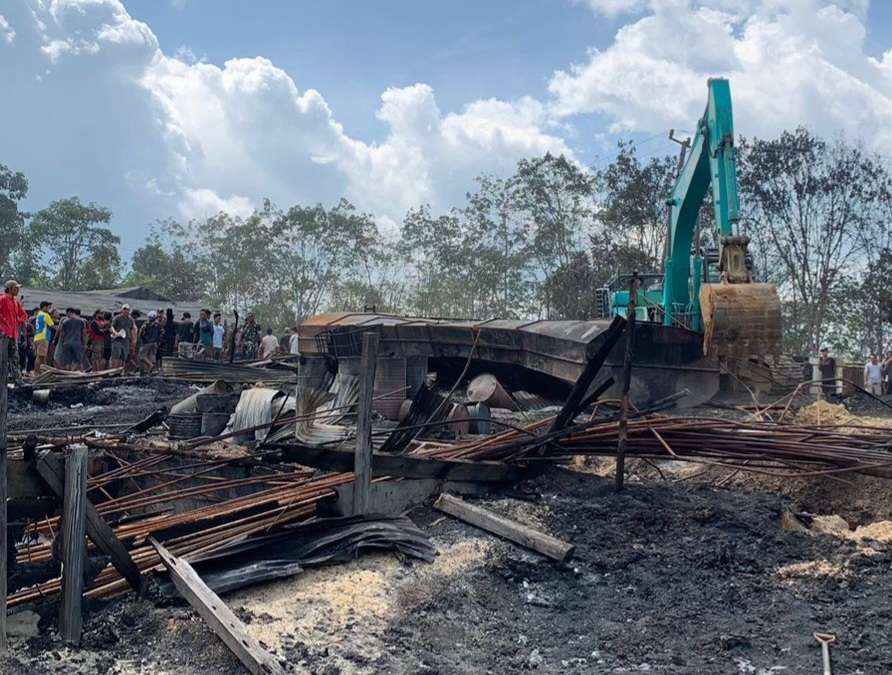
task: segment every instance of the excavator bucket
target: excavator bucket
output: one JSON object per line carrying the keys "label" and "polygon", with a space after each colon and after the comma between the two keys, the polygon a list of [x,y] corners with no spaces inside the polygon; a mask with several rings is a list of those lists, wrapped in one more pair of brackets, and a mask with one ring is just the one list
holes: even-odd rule
{"label": "excavator bucket", "polygon": [[744,359],[754,356],[779,355],[782,347],[782,322],[780,301],[775,285],[763,283],[720,283],[701,285],[699,298],[704,331],[704,353],[727,359]]}

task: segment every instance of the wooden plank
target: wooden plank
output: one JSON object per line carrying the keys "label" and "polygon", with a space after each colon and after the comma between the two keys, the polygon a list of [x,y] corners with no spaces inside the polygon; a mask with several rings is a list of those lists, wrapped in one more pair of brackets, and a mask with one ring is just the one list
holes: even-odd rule
{"label": "wooden plank", "polygon": [[219,597],[203,581],[188,562],[171,554],[162,544],[150,536],[149,541],[158,553],[178,591],[208,624],[213,631],[227,646],[247,669],[255,675],[279,674],[284,675],[285,671],[274,657],[262,648],[258,642],[248,633],[245,626]]}
{"label": "wooden plank", "polygon": [[572,554],[575,546],[521,524],[448,494],[443,493],[434,504],[435,508],[475,526],[538,552],[557,561],[564,561]]}
{"label": "wooden plank", "polygon": [[369,490],[372,474],[371,412],[372,414],[374,384],[376,371],[379,336],[377,332],[364,332],[363,336],[360,372],[360,387],[357,410],[356,443],[354,469],[356,488],[354,492],[354,514],[364,514],[368,512]]}
{"label": "wooden plank", "polygon": [[[525,472],[519,467],[498,462],[480,461],[447,460],[427,457],[374,453],[372,461],[372,477],[388,476],[407,478],[434,478],[444,480],[491,482],[514,482],[524,478]],[[355,453],[348,451],[316,448],[305,446],[282,444],[274,444],[269,447],[284,449],[284,459],[310,467],[339,472],[350,472],[354,471]]]}
{"label": "wooden plank", "polygon": [[7,649],[6,620],[7,612],[7,539],[8,535],[7,530],[7,398],[8,360],[9,338],[0,333],[0,653],[5,653]]}
{"label": "wooden plank", "polygon": [[[110,556],[113,565],[137,593],[141,593],[144,587],[144,580],[127,549],[91,503],[87,499],[86,508],[86,533],[98,548],[105,554]],[[50,452],[43,452],[34,466],[37,472],[50,489],[59,497],[63,497],[63,480],[64,470],[62,459]]]}
{"label": "wooden plank", "polygon": [[84,569],[86,557],[86,517],[87,449],[85,445],[78,444],[70,446],[65,468],[62,526],[62,586],[59,625],[60,633],[63,639],[72,644],[80,645],[83,621],[82,610],[82,600],[84,581]]}

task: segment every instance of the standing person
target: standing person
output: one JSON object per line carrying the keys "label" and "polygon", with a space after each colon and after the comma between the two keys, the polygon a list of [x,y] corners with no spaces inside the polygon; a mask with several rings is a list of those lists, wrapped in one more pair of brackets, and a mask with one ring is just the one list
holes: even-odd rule
{"label": "standing person", "polygon": [[58,357],[57,367],[71,371],[80,370],[84,356],[84,339],[86,323],[78,314],[74,308],[66,308],[66,318],[62,323],[59,329],[59,346],[57,347]]}
{"label": "standing person", "polygon": [[8,280],[5,285],[4,293],[0,298],[0,337],[3,343],[0,348],[7,349],[10,379],[17,382],[21,380],[21,374],[18,364],[18,352],[17,341],[20,327],[27,322],[27,316],[18,297],[21,286],[14,280]]}
{"label": "standing person", "polygon": [[279,340],[273,333],[272,328],[268,328],[265,335],[261,341],[261,353],[260,358],[265,359],[269,358],[277,352],[279,347]]}
{"label": "standing person", "polygon": [[821,391],[825,400],[829,400],[830,396],[836,392],[836,359],[830,356],[827,346],[820,349],[820,356],[818,361],[818,365],[821,382]]}
{"label": "standing person", "polygon": [[875,396],[882,396],[882,367],[876,354],[871,354],[870,359],[864,369],[864,385],[866,390]]}
{"label": "standing person", "polygon": [[300,356],[299,340],[298,327],[294,326],[289,330],[290,334],[289,341],[289,353],[293,355]]}
{"label": "standing person", "polygon": [[205,359],[211,359],[213,356],[213,341],[214,331],[213,326],[210,320],[210,311],[206,309],[201,309],[198,320],[196,323],[196,342],[200,347],[201,357]]}
{"label": "standing person", "polygon": [[106,338],[103,354],[103,360],[106,365],[110,364],[111,358],[111,336],[113,316],[111,312],[106,311],[103,316],[108,325],[109,334]]}
{"label": "standing person", "polygon": [[[35,359],[34,350],[34,324],[33,317],[30,317],[21,328],[22,338],[20,356],[20,364],[22,372],[30,373],[33,371]],[[37,311],[36,308],[31,314],[36,315]]]}
{"label": "standing person", "polygon": [[139,368],[141,373],[145,375],[150,373],[155,369],[157,362],[157,354],[161,339],[161,327],[158,316],[157,311],[150,311],[147,316],[147,320],[142,326],[139,332]]}
{"label": "standing person", "polygon": [[181,321],[176,324],[176,336],[174,349],[177,354],[180,354],[180,344],[190,344],[194,342],[193,337],[193,324],[190,312],[183,312]]}
{"label": "standing person", "polygon": [[222,323],[222,317],[220,312],[215,312],[213,316],[213,323],[212,327],[213,331],[212,341],[213,351],[213,358],[216,362],[221,360],[224,346],[225,327]]}
{"label": "standing person", "polygon": [[97,309],[87,326],[87,341],[89,358],[93,371],[97,372],[105,369],[107,365],[105,358],[105,354],[110,332],[110,323],[106,318],[105,313],[101,310]]}
{"label": "standing person", "polygon": [[47,364],[54,367],[57,365],[57,360],[59,357],[59,328],[63,320],[60,310],[54,307],[51,312],[51,316],[55,325],[50,329],[49,348],[47,358]]}
{"label": "standing person", "polygon": [[130,306],[126,303],[114,318],[111,325],[111,355],[110,364],[112,368],[120,368],[125,366],[130,356],[131,352],[135,351],[137,333],[135,321],[130,314]]}
{"label": "standing person", "polygon": [[34,339],[35,351],[35,362],[34,371],[35,375],[40,374],[41,367],[47,360],[50,345],[52,341],[53,331],[55,324],[51,314],[52,308],[52,303],[41,300],[35,321],[35,335]]}
{"label": "standing person", "polygon": [[240,348],[243,360],[252,360],[257,358],[261,340],[261,334],[259,325],[255,322],[255,314],[252,312],[247,314],[245,325],[241,331]]}
{"label": "standing person", "polygon": [[164,323],[162,329],[162,349],[163,355],[168,357],[175,356],[176,352],[177,329],[177,325],[174,318],[174,313],[172,308],[168,308],[165,313]]}

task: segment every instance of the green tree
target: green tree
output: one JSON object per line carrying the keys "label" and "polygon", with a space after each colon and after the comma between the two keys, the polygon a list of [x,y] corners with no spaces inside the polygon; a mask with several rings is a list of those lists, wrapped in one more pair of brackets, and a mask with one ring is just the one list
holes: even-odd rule
{"label": "green tree", "polygon": [[661,267],[668,226],[668,207],[666,203],[672,192],[676,177],[676,160],[670,157],[655,157],[642,164],[637,155],[633,143],[619,141],[616,159],[597,174],[601,197],[601,206],[596,216],[601,234],[610,233],[615,240],[621,239],[629,243],[634,251],[643,253],[647,259],[643,269],[655,270]]}
{"label": "green tree", "polygon": [[0,163],[0,275],[5,279],[11,276],[19,276],[21,282],[27,282],[31,280],[21,276],[21,267],[29,261],[27,246],[28,240],[25,235],[25,214],[19,208],[19,202],[27,196],[29,184],[23,173],[11,170]]}
{"label": "green tree", "polygon": [[158,230],[152,230],[144,245],[134,252],[129,273],[121,282],[123,286],[145,286],[173,300],[200,300],[205,292],[202,271],[202,261],[195,259],[189,247],[180,243],[173,235],[165,239]]}
{"label": "green tree", "polygon": [[823,340],[830,326],[840,314],[841,291],[849,278],[856,278],[871,254],[877,236],[887,228],[883,209],[889,198],[890,178],[882,162],[841,139],[828,143],[802,127],[772,140],[742,139],[740,145],[739,176],[742,212],[741,231],[752,236],[754,249],[764,277],[778,285],[785,308],[785,341],[792,352],[813,353]]}
{"label": "green tree", "polygon": [[541,276],[547,276],[561,265],[569,265],[579,251],[584,249],[587,237],[593,226],[595,210],[596,177],[562,155],[556,157],[549,153],[540,158],[519,160],[512,182],[514,203],[521,212],[527,224],[527,239],[530,244],[530,251],[537,263]]}
{"label": "green tree", "polygon": [[327,209],[320,205],[312,207],[293,206],[275,219],[276,250],[270,265],[287,300],[276,304],[281,308],[283,325],[300,321],[338,302],[339,294],[365,286],[367,292],[372,294],[374,286],[373,269],[380,251],[377,247],[379,233],[372,217],[359,211],[343,198],[335,207]]}
{"label": "green tree", "polygon": [[42,259],[45,279],[51,286],[66,290],[84,290],[113,287],[117,282],[120,273],[119,238],[108,229],[99,225],[109,223],[112,214],[109,210],[91,203],[85,205],[76,197],[55,201],[34,215],[30,225],[30,234],[37,246]]}

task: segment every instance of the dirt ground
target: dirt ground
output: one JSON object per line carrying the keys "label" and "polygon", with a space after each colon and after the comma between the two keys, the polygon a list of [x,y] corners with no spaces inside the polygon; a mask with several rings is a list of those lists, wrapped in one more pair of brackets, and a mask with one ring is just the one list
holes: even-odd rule
{"label": "dirt ground", "polygon": [[[409,514],[430,536],[440,554],[432,564],[400,560],[389,554],[368,555],[345,565],[311,570],[293,578],[228,594],[225,601],[246,621],[249,630],[292,671],[324,674],[629,673],[820,673],[821,656],[813,632],[832,632],[839,638],[832,651],[834,673],[892,673],[892,523],[892,486],[878,479],[858,478],[852,481],[781,481],[671,463],[662,466],[666,479],[638,463],[624,493],[614,494],[611,480],[586,466],[583,471],[553,468],[541,476],[477,502],[576,544],[575,556],[567,563],[554,563],[424,507]],[[1,673],[241,673],[238,662],[189,607],[151,594],[145,601],[123,598],[89,609],[82,649],[64,648],[54,631],[54,607],[44,607],[37,637],[13,639],[11,655],[0,662]]]}

